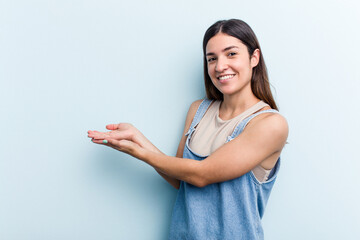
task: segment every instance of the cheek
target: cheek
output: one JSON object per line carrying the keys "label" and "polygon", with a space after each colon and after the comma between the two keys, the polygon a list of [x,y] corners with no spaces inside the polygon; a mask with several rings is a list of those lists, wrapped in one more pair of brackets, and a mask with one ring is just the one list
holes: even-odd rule
{"label": "cheek", "polygon": [[246,76],[250,74],[251,74],[252,69],[249,62],[248,61],[248,65],[247,63],[241,64],[240,63],[237,67],[238,70],[239,68],[239,72],[243,73],[243,75],[247,75]]}

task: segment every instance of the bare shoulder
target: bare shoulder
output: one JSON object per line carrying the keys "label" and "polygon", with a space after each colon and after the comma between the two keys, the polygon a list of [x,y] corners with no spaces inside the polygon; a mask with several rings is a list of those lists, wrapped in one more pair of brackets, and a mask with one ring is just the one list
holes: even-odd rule
{"label": "bare shoulder", "polygon": [[257,119],[258,124],[264,125],[264,126],[275,130],[275,129],[279,130],[288,131],[288,124],[286,118],[279,113],[262,113],[264,114],[260,114],[258,120]]}
{"label": "bare shoulder", "polygon": [[193,102],[190,106],[186,117],[185,126],[185,131],[187,131],[187,128],[188,130],[194,117],[196,113],[198,108],[203,100],[204,99],[199,99],[201,100],[197,100]]}
{"label": "bare shoulder", "polygon": [[250,121],[248,125],[245,129],[244,131],[247,130],[253,132],[257,134],[261,132],[262,133],[280,142],[278,143],[285,143],[288,136],[289,128],[288,123],[285,117],[278,113],[264,113],[257,116],[252,120]]}
{"label": "bare shoulder", "polygon": [[190,105],[190,109],[188,110],[192,110],[196,112],[196,111],[204,99],[200,99],[195,101]]}
{"label": "bare shoulder", "polygon": [[190,118],[191,121],[194,117],[196,113],[196,112],[203,100],[204,99],[200,99],[195,101],[190,105],[189,111],[188,109],[187,120]]}

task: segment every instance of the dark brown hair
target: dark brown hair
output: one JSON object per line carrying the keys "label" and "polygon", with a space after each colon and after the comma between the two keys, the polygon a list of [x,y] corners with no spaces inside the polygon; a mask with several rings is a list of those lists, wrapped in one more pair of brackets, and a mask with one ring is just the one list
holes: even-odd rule
{"label": "dark brown hair", "polygon": [[228,20],[222,20],[218,21],[208,28],[204,36],[203,42],[204,64],[204,77],[206,93],[208,99],[217,100],[223,100],[223,95],[213,84],[208,73],[207,61],[206,56],[206,46],[209,40],[217,34],[222,33],[229,35],[238,39],[247,47],[250,58],[256,49],[260,49],[260,56],[258,65],[253,68],[251,82],[251,87],[252,91],[256,97],[268,104],[273,109],[279,110],[278,109],[271,92],[270,85],[268,78],[267,70],[260,46],[260,45],[255,34],[248,24],[241,20],[235,19]]}

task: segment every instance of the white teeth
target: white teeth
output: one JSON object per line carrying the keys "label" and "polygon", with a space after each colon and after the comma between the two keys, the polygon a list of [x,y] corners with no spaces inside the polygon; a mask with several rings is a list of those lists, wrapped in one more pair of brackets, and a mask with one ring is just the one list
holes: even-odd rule
{"label": "white teeth", "polygon": [[220,79],[218,80],[224,80],[232,78],[234,75],[226,75],[218,78]]}

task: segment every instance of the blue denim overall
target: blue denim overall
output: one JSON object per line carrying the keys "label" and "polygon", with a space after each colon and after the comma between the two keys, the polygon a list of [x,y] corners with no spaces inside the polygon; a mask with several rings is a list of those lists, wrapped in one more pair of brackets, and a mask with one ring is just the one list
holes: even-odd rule
{"label": "blue denim overall", "polygon": [[[180,187],[174,207],[171,220],[169,240],[262,240],[264,237],[261,221],[267,201],[276,178],[280,165],[280,158],[279,158],[267,181],[263,183],[259,182],[251,171],[233,180],[211,184],[201,188],[195,186],[185,182],[181,181]],[[195,129],[195,126],[200,122],[212,100],[205,99],[200,105],[196,113],[189,130],[186,134],[187,138],[183,154],[183,158],[187,158],[201,161],[207,157],[194,153],[189,147],[189,140]],[[251,115],[238,124],[231,135],[227,137],[227,142],[230,141],[240,134],[251,119],[260,114],[268,112],[278,112],[275,110],[264,110]]]}

